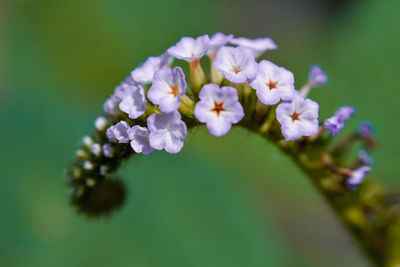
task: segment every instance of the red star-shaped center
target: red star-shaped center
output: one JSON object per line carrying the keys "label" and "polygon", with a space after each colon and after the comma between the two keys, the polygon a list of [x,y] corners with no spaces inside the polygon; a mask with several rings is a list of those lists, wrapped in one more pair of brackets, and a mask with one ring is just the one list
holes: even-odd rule
{"label": "red star-shaped center", "polygon": [[301,113],[296,113],[298,112],[294,111],[293,114],[289,115],[291,118],[293,123],[294,122],[297,120],[300,120],[300,117]]}
{"label": "red star-shaped center", "polygon": [[170,90],[168,93],[168,94],[172,94],[175,97],[177,97],[179,94],[180,93],[179,86],[178,84],[173,84],[175,85],[170,85],[171,92]]}
{"label": "red star-shaped center", "polygon": [[278,81],[274,81],[270,80],[265,84],[269,87],[270,90],[275,89],[278,87]]}
{"label": "red star-shaped center", "polygon": [[241,68],[238,66],[232,66],[232,67],[231,71],[235,73],[235,74],[239,74],[237,73],[241,72]]}
{"label": "red star-shaped center", "polygon": [[218,117],[221,113],[222,112],[227,110],[223,107],[224,102],[221,102],[219,103],[214,100],[214,106],[211,110],[212,112],[216,112],[215,113]]}

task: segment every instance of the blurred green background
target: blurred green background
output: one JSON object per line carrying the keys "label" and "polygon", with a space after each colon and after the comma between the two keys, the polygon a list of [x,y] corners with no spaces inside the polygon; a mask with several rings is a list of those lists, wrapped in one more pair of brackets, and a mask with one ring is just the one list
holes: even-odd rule
{"label": "blurred green background", "polygon": [[319,62],[331,76],[329,85],[314,91],[311,97],[320,103],[320,118],[328,117],[340,105],[355,105],[358,114],[347,125],[346,131],[354,130],[360,120],[369,119],[376,123],[380,149],[373,154],[376,162],[372,176],[387,186],[400,188],[398,156],[400,145],[398,66],[400,41],[398,29],[400,4],[399,0],[362,1],[272,0],[266,1],[248,0],[157,1],[55,0],[6,0],[0,3],[0,120],[1,124],[0,155],[0,266],[345,266],[370,266],[329,208],[300,171],[271,145],[241,129],[235,129],[223,138],[213,137],[202,127],[185,140],[184,150],[176,156],[159,151],[148,157],[135,157],[119,172],[127,184],[129,196],[124,207],[107,219],[89,220],[75,212],[68,202],[66,181],[63,171],[73,156],[82,136],[92,131],[94,118],[101,112],[102,103],[120,81],[139,63],[151,55],[158,55],[184,35],[194,36],[218,31],[251,37],[270,36],[277,42],[280,50],[268,52],[267,58],[294,71],[298,88],[305,82],[309,66]]}

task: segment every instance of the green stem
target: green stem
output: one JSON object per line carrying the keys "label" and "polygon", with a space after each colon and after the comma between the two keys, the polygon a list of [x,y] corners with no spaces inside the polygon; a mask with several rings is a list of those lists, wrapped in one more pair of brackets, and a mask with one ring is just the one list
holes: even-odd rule
{"label": "green stem", "polygon": [[[338,166],[346,166],[340,153],[348,142],[340,143],[340,150],[329,148],[330,140],[321,134],[314,138],[304,138],[297,141],[286,142],[282,137],[279,125],[276,119],[274,106],[269,107],[268,113],[254,105],[250,105],[248,112],[255,115],[242,121],[240,125],[273,143],[284,153],[290,157],[293,161],[309,178],[314,186],[322,195],[358,243],[361,248],[376,266],[400,266],[400,194],[390,193],[378,184],[368,179],[362,183],[356,191],[352,192],[346,188],[344,175],[333,168],[328,168],[323,159],[327,155],[333,158]],[[71,197],[73,203],[79,210],[88,214],[98,216],[105,212],[110,212],[123,202],[119,197],[123,191],[119,185],[111,183],[114,189],[110,192],[102,193],[111,186],[104,186],[110,180],[108,174],[104,175],[100,172],[102,165],[107,165],[111,172],[117,170],[121,163],[134,154],[128,144],[114,144],[117,156],[112,159],[103,157],[89,158],[96,167],[92,170],[88,171],[81,168],[85,159],[77,158],[70,168],[70,184],[75,189]],[[188,97],[182,118],[189,129],[198,125],[198,121],[192,115],[193,104]],[[143,116],[134,121],[129,122],[133,125],[145,125],[147,116],[158,110],[149,110]],[[95,133],[92,137],[97,142],[103,143],[107,141],[104,131]],[[111,123],[117,123],[121,117],[109,117]],[[90,154],[86,147],[82,147],[83,155]],[[263,121],[256,118],[264,118]]]}
{"label": "green stem", "polygon": [[[364,181],[355,192],[347,190],[343,184],[343,177],[328,171],[322,163],[322,157],[327,151],[327,146],[322,141],[309,143],[307,141],[291,142],[276,142],[277,138],[276,131],[265,131],[265,127],[259,127],[250,123],[244,126],[247,128],[278,146],[282,152],[289,156],[292,160],[309,178],[316,189],[320,192],[354,238],[369,259],[378,266],[400,266],[400,194],[389,193],[378,184],[369,180]],[[271,124],[267,118],[266,122],[270,128]],[[394,201],[389,201],[394,198],[398,200]]]}

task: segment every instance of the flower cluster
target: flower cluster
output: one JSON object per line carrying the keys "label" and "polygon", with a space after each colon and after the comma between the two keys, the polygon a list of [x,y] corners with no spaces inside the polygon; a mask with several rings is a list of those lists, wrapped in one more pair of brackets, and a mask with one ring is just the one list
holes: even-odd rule
{"label": "flower cluster", "polygon": [[[185,36],[159,56],[149,58],[131,72],[129,77],[116,87],[113,94],[104,102],[103,109],[105,114],[95,119],[96,137],[85,137],[83,141],[85,148],[78,150],[77,155],[81,161],[75,177],[81,176],[80,172],[84,172],[91,176],[85,180],[85,186],[94,186],[97,180],[105,176],[130,153],[150,154],[157,150],[164,150],[169,153],[178,153],[182,148],[189,128],[204,123],[212,135],[219,137],[227,134],[234,124],[240,124],[252,129],[258,128],[262,134],[276,134],[273,139],[287,143],[298,140],[303,143],[311,143],[324,136],[337,135],[344,126],[346,120],[353,116],[355,109],[349,105],[338,109],[334,115],[320,124],[318,120],[319,114],[319,104],[307,97],[312,89],[326,84],[328,80],[326,72],[318,65],[313,65],[310,70],[307,83],[298,91],[295,86],[295,79],[293,73],[287,69],[261,57],[264,52],[276,49],[277,45],[270,37],[251,39],[218,33],[211,36],[205,35],[195,38]],[[369,170],[373,160],[369,155],[368,144],[360,153],[359,160],[363,163],[356,166],[355,171],[346,171],[348,188],[354,190]],[[369,123],[360,124],[356,137],[368,141],[374,130]],[[209,73],[204,73],[202,65],[209,61]],[[200,60],[206,56],[210,60]]]}
{"label": "flower cluster", "polygon": [[[149,154],[156,150],[165,150],[170,153],[178,153],[183,146],[183,141],[187,133],[187,126],[182,120],[181,115],[188,117],[194,116],[199,123],[205,123],[210,133],[215,136],[222,136],[228,133],[233,124],[239,123],[245,116],[243,105],[247,99],[243,99],[244,88],[252,88],[259,102],[267,107],[275,108],[276,119],[280,124],[283,138],[289,141],[320,134],[322,129],[335,137],[344,126],[346,120],[353,116],[355,109],[349,105],[340,108],[320,126],[318,119],[319,105],[307,97],[311,89],[328,83],[328,74],[318,65],[311,65],[308,81],[300,91],[296,91],[294,76],[292,72],[268,60],[256,60],[266,51],[276,49],[278,45],[270,38],[251,39],[218,33],[212,36],[204,35],[197,38],[184,37],[159,57],[150,57],[142,64],[131,72],[131,76],[115,89],[114,94],[104,103],[104,112],[111,114],[116,112],[117,108],[131,119],[136,119],[145,113],[146,107],[152,107],[153,113],[147,116],[147,125],[131,125],[125,120],[109,127],[106,132],[109,142],[130,143],[132,148],[136,153]],[[206,55],[210,60],[210,79],[206,78],[199,60]],[[186,77],[185,72],[180,66],[173,67],[174,60],[183,60],[188,62],[190,70],[190,81]],[[354,188],[356,178],[367,172],[356,170],[349,180],[349,187]],[[359,155],[363,162],[372,162],[364,149]],[[360,135],[366,135],[368,128],[367,124],[360,127]]]}
{"label": "flower cluster", "polygon": [[[138,67],[131,72],[131,76],[116,88],[114,94],[104,103],[104,111],[109,114],[113,114],[119,110],[127,115],[130,119],[134,120],[145,114],[146,106],[152,108],[154,114],[147,117],[147,129],[144,124],[139,128],[131,129],[128,121],[123,121],[111,126],[107,131],[108,141],[124,143],[131,141],[132,147],[135,152],[148,154],[152,151],[164,149],[171,153],[178,153],[183,145],[183,140],[186,135],[186,125],[181,119],[180,113],[187,115],[192,115],[200,122],[206,124],[211,134],[218,136],[225,135],[233,124],[239,123],[245,115],[240,96],[240,88],[246,84],[253,88],[260,102],[267,106],[279,104],[276,110],[276,117],[282,127],[282,134],[286,140],[296,140],[304,136],[315,135],[318,131],[318,103],[304,97],[294,88],[294,73],[267,60],[255,61],[264,51],[276,49],[276,45],[271,38],[250,39],[217,33],[210,38],[207,34],[196,38],[184,37],[159,57],[150,57]],[[209,56],[211,64],[211,79],[206,79],[199,60],[204,56]],[[190,75],[189,83],[182,68],[172,66],[173,60],[183,60],[189,63]],[[321,73],[309,75],[314,80],[322,80]],[[228,86],[221,86],[224,80]]]}

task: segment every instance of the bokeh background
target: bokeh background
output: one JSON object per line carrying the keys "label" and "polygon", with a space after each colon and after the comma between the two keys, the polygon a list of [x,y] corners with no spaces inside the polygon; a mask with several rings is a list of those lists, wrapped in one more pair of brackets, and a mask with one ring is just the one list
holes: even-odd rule
{"label": "bokeh background", "polygon": [[130,192],[125,207],[109,218],[90,220],[78,214],[69,204],[64,169],[73,156],[82,136],[92,131],[94,118],[101,112],[102,103],[120,81],[139,63],[151,55],[158,55],[184,35],[194,36],[221,31],[249,37],[270,36],[278,43],[279,50],[266,53],[267,58],[294,71],[298,88],[305,83],[309,66],[318,62],[330,75],[330,84],[313,92],[311,97],[320,103],[320,118],[328,117],[338,107],[345,104],[357,106],[357,114],[347,125],[347,132],[354,130],[362,119],[372,120],[376,125],[380,148],[373,155],[376,161],[372,176],[388,187],[400,188],[398,154],[400,147],[399,71],[400,23],[400,0],[330,0],[268,0],[137,1],[77,0],[3,0],[0,4],[0,218],[0,266],[281,266],[370,266],[324,201],[301,172],[271,145],[241,129],[235,129],[223,138],[213,137],[202,127],[185,140],[184,150],[176,156],[159,151],[148,157],[139,156],[129,161],[120,172]]}

